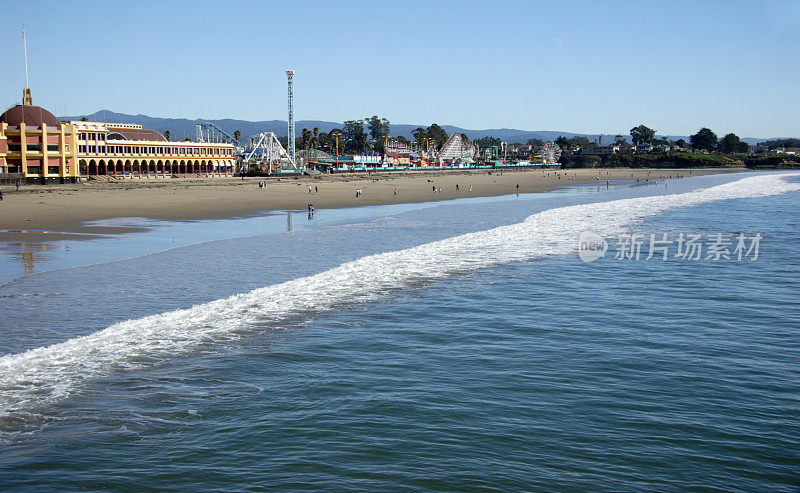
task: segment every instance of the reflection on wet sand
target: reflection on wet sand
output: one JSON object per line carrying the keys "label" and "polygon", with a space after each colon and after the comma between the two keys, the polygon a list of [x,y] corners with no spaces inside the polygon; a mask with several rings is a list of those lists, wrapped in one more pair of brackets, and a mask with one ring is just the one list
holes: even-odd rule
{"label": "reflection on wet sand", "polygon": [[45,252],[54,250],[58,247],[51,243],[41,243],[15,242],[3,245],[2,249],[13,257],[20,258],[26,274],[31,274],[35,272],[35,263],[44,259],[46,256]]}

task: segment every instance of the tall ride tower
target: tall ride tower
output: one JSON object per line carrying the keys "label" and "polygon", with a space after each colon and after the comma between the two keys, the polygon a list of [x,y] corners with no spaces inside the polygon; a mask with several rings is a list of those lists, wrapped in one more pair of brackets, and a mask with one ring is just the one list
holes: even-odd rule
{"label": "tall ride tower", "polygon": [[293,80],[294,70],[286,70],[288,86],[288,153],[293,165],[296,163],[295,156],[295,125],[294,120],[293,97]]}

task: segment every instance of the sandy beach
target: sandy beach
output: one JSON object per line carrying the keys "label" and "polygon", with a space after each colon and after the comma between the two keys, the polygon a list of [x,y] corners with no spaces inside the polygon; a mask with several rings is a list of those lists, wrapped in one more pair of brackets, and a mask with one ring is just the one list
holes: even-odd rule
{"label": "sandy beach", "polygon": [[[2,185],[4,200],[0,205],[0,240],[48,240],[70,238],[78,239],[84,235],[121,233],[131,229],[86,225],[87,221],[124,217],[140,217],[165,220],[193,220],[251,216],[267,210],[305,210],[310,202],[318,209],[445,200],[457,198],[540,192],[575,185],[621,180],[655,180],[712,173],[739,171],[727,169],[697,170],[607,169],[543,170],[524,169],[513,171],[468,171],[353,174],[272,178],[208,178],[204,179],[176,178],[103,180],[61,185],[24,185],[17,192],[15,186]],[[258,187],[261,181],[267,181],[267,188]],[[362,190],[362,197],[356,197],[356,189]]]}

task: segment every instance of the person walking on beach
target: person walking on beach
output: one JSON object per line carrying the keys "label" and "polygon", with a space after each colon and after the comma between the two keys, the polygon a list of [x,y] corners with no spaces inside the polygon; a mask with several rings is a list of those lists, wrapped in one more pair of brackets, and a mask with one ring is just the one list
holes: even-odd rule
{"label": "person walking on beach", "polygon": [[395,188],[393,194],[395,196],[397,196],[397,188]]}
{"label": "person walking on beach", "polygon": [[517,183],[516,186],[516,191],[519,192],[519,183]]}
{"label": "person walking on beach", "polygon": [[312,187],[309,183],[308,188],[308,194],[311,194],[312,192]]}
{"label": "person walking on beach", "polygon": [[433,185],[432,188],[433,193],[437,192],[436,191],[436,187],[437,186]]}
{"label": "person walking on beach", "polygon": [[[3,200],[3,197],[2,190],[0,190],[0,202],[4,201]],[[396,192],[395,190],[395,194],[396,196]]]}
{"label": "person walking on beach", "polygon": [[458,182],[455,186],[457,193],[459,190],[459,185]]}
{"label": "person walking on beach", "polygon": [[315,194],[318,194],[319,190],[318,191],[318,186],[315,186]]}

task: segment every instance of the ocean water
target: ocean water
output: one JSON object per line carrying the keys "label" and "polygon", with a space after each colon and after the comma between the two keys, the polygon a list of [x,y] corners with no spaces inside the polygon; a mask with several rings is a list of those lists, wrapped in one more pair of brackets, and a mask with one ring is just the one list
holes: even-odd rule
{"label": "ocean water", "polygon": [[[603,490],[796,491],[800,486],[800,218],[800,176],[766,173],[700,177],[663,182],[656,186],[587,190],[362,212],[327,220],[322,210],[309,226],[238,237],[234,225],[223,238],[114,261],[41,272],[0,285],[0,484],[4,490],[392,490]],[[676,238],[681,234],[761,236],[758,259],[687,260],[675,257],[675,244],[668,259],[616,259],[620,237],[635,233]],[[588,229],[609,240],[607,256],[588,264],[576,253],[579,233]]]}

